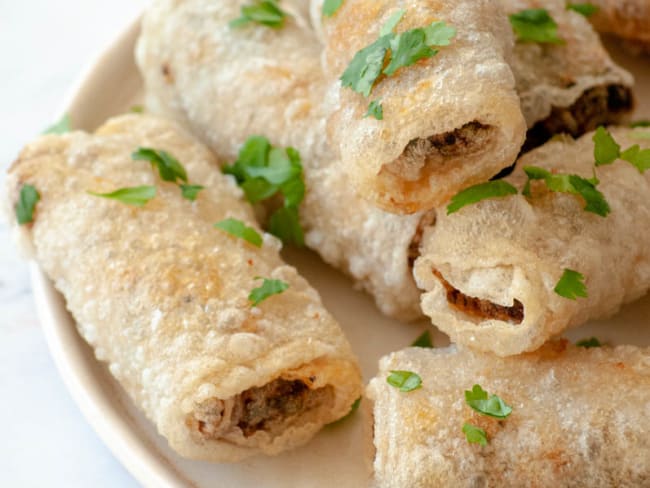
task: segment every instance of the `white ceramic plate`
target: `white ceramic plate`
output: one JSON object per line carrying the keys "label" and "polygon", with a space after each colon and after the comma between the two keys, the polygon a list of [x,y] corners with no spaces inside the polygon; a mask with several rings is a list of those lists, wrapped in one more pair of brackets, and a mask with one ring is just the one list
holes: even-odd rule
{"label": "white ceramic plate", "polygon": [[[189,486],[338,487],[359,487],[367,484],[369,475],[362,439],[361,414],[327,427],[304,448],[272,458],[257,458],[235,465],[222,465],[184,460],[173,452],[148,420],[141,414],[80,337],[60,295],[35,264],[31,266],[32,280],[38,310],[52,355],[67,386],[88,421],[115,455],[143,485],[155,487]],[[357,291],[346,277],[324,265],[316,255],[307,251],[288,250],[285,257],[320,291],[325,303],[340,322],[360,359],[366,381],[374,375],[379,357],[409,344],[427,327],[426,322],[405,325],[380,316],[369,297]],[[142,86],[133,58],[133,50],[138,31],[137,21],[96,61],[74,90],[66,107],[77,129],[94,130],[108,117],[127,111],[140,97]],[[573,330],[567,335],[573,340],[594,335],[609,342],[650,345],[650,296],[625,308],[615,317]],[[630,57],[612,45],[616,59],[637,75],[639,106],[637,116],[650,118],[650,59]],[[438,332],[434,338],[437,345],[448,344],[447,338]]]}

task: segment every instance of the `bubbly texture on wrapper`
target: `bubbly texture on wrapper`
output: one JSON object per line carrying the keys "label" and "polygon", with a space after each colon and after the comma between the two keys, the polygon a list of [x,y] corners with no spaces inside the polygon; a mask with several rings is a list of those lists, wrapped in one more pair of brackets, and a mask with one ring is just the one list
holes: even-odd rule
{"label": "bubbly texture on wrapper", "polygon": [[[346,415],[361,391],[360,370],[340,327],[323,306],[317,292],[279,257],[280,242],[265,234],[259,247],[213,226],[226,218],[237,219],[262,236],[251,209],[232,180],[219,172],[214,156],[176,123],[144,115],[128,115],[109,120],[93,134],[77,132],[59,136],[43,136],[25,147],[7,177],[7,204],[14,206],[21,184],[30,183],[41,193],[32,224],[15,229],[32,246],[33,256],[60,291],[82,334],[100,359],[178,453],[186,457],[220,462],[237,461],[255,454],[276,454],[306,443],[324,425]],[[191,202],[174,182],[163,181],[147,161],[134,160],[131,154],[140,147],[158,148],[174,156],[187,172],[188,181],[204,187]],[[96,196],[119,188],[140,186],[155,187],[155,196],[140,207]],[[259,285],[259,276],[281,281],[285,287],[254,306],[248,294]]]}

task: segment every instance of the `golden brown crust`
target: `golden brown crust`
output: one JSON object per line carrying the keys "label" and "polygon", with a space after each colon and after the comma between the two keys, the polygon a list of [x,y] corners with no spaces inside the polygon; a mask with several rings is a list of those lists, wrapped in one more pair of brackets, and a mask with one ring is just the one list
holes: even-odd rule
{"label": "golden brown crust", "polygon": [[[587,349],[570,346],[562,341],[548,344],[536,352],[506,359],[452,348],[431,350],[416,348],[394,353],[382,359],[377,377],[370,382],[366,393],[374,402],[375,478],[378,488],[409,488],[500,486],[529,486],[540,487],[563,486],[594,488],[647,486],[650,482],[650,424],[646,421],[650,413],[650,350],[631,346]],[[471,390],[474,384],[479,384],[491,394],[497,394],[514,409],[505,420],[480,415],[464,403],[464,390]],[[385,382],[392,369],[417,372],[422,377],[422,389],[404,394]],[[487,447],[468,443],[461,429],[466,422],[486,430],[489,441]]]}
{"label": "golden brown crust", "polygon": [[[235,183],[217,170],[217,163],[207,149],[174,123],[147,116],[131,115],[110,120],[93,135],[77,132],[59,136],[44,136],[26,147],[8,176],[8,202],[15,202],[21,181],[33,184],[42,195],[32,229],[15,229],[30,241],[37,260],[64,297],[83,337],[94,347],[97,358],[107,362],[111,372],[179,454],[187,457],[217,461],[234,461],[258,453],[275,454],[306,442],[324,425],[346,414],[361,388],[359,368],[337,323],[324,308],[316,291],[279,257],[280,242],[265,233],[261,249],[213,228],[215,223],[232,216],[261,232]],[[198,436],[188,420],[208,399],[216,405],[233,403],[234,397],[277,380],[302,381],[313,391],[331,387],[333,393],[321,403],[263,426],[247,437],[239,425],[231,425],[215,439]],[[176,185],[160,181],[147,162],[133,161],[130,153],[142,146],[167,150],[186,167],[190,182],[205,186],[194,203],[184,199]],[[140,208],[90,195],[86,191],[106,192],[139,185],[155,185],[158,196]],[[247,294],[261,283],[256,276],[282,280],[290,284],[287,291],[251,308]]]}
{"label": "golden brown crust", "polygon": [[650,51],[650,3],[646,0],[593,0],[590,2],[599,8],[598,12],[591,17],[590,20],[598,31],[613,34],[643,46]]}

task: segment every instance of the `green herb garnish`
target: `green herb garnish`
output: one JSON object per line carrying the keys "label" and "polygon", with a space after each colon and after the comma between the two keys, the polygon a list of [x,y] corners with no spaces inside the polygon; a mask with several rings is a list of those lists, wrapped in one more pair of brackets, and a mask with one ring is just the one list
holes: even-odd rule
{"label": "green herb garnish", "polygon": [[571,10],[576,12],[586,17],[590,17],[599,11],[599,7],[593,4],[589,3],[568,3],[567,10]]}
{"label": "green herb garnish", "polygon": [[15,212],[17,220],[20,225],[24,225],[33,222],[34,212],[36,205],[40,200],[40,195],[34,186],[25,183],[21,188],[18,201],[15,207]]}
{"label": "green herb garnish", "polygon": [[187,174],[185,169],[177,159],[166,151],[141,147],[132,154],[132,159],[138,161],[146,161],[150,162],[153,168],[157,168],[161,179],[164,181],[175,183],[179,180],[186,183],[188,180]]}
{"label": "green herb garnish", "polygon": [[465,400],[468,406],[480,413],[489,416],[501,419],[508,417],[512,412],[512,408],[504,402],[501,398],[496,395],[492,395],[488,397],[488,393],[482,389],[481,385],[475,384],[471,391],[465,391]]}
{"label": "green herb garnish", "polygon": [[232,20],[229,24],[231,28],[239,28],[251,23],[255,23],[272,28],[282,28],[288,14],[280,8],[276,0],[257,0],[251,5],[241,6],[241,15],[239,18]]}
{"label": "green herb garnish", "polygon": [[378,120],[383,120],[383,107],[380,100],[375,100],[370,103],[367,113],[366,113],[365,117],[373,117]]}
{"label": "green herb garnish", "polygon": [[524,188],[523,195],[531,197],[531,181],[536,180],[542,180],[551,191],[573,194],[582,196],[586,203],[584,210],[605,217],[610,213],[611,209],[603,194],[596,187],[599,183],[596,178],[592,179],[587,179],[577,175],[563,174],[553,174],[543,168],[532,166],[528,166],[523,169],[529,178]]}
{"label": "green herb garnish", "polygon": [[609,131],[608,131],[600,125],[593,137],[596,166],[611,164],[619,158],[630,163],[638,169],[642,174],[650,168],[650,149],[641,149],[639,145],[634,145],[624,151],[621,152],[621,147],[615,140]]}
{"label": "green herb garnish", "polygon": [[261,286],[252,290],[248,298],[252,306],[257,306],[271,296],[281,294],[289,288],[289,284],[280,280],[270,279],[260,277],[256,277],[256,279],[262,279],[263,283]]}
{"label": "green herb garnish", "polygon": [[181,191],[183,198],[191,201],[195,201],[198,196],[199,192],[205,188],[203,186],[199,185],[184,184],[180,184]]}
{"label": "green herb garnish", "polygon": [[638,169],[642,174],[650,168],[650,149],[646,149],[642,150],[639,145],[634,145],[621,153],[620,158],[630,163]]}
{"label": "green herb garnish", "polygon": [[140,114],[144,113],[144,107],[141,105],[134,105],[130,108],[130,112],[138,114]]}
{"label": "green herb garnish", "polygon": [[569,269],[565,269],[562,276],[558,282],[554,289],[555,293],[567,299],[575,300],[579,297],[586,298],[588,295],[586,286],[584,282],[585,279],[583,275],[576,271]]}
{"label": "green herb garnish", "polygon": [[257,247],[261,247],[263,242],[261,235],[253,228],[246,226],[244,222],[233,218],[228,218],[215,224],[215,227],[226,232],[231,235],[242,239]]}
{"label": "green herb garnish", "polygon": [[380,31],[380,37],[382,37],[391,34],[402,19],[406,12],[406,9],[400,9],[393,13],[382,27]]}
{"label": "green herb garnish", "polygon": [[322,12],[323,16],[327,17],[331,17],[336,13],[343,3],[343,0],[325,0],[322,7]]}
{"label": "green herb garnish", "polygon": [[476,443],[485,446],[488,444],[487,436],[486,432],[482,429],[466,422],[463,426],[462,431],[465,435],[468,442],[471,443]]}
{"label": "green herb garnish", "polygon": [[382,35],[374,42],[356,53],[354,57],[341,77],[342,87],[348,87],[368,98],[375,83],[382,74],[389,76],[401,68],[409,66],[422,59],[433,57],[439,52],[431,47],[449,45],[457,30],[442,21],[437,21],[424,28],[411,29],[400,34],[396,34],[392,31],[405,13],[398,10],[389,20],[381,30]]}
{"label": "green herb garnish", "polygon": [[250,202],[255,203],[268,199],[278,194],[284,196],[284,204],[270,216],[268,227],[269,232],[278,237],[284,242],[302,246],[304,242],[303,230],[300,224],[298,208],[304,197],[305,189],[302,164],[299,152],[292,148],[281,149],[272,147],[267,138],[259,136],[253,136],[246,141],[240,151],[238,159],[233,165],[225,166],[223,172],[234,176]]}
{"label": "green herb garnish", "polygon": [[558,25],[550,15],[546,9],[527,9],[509,16],[510,22],[519,41],[528,42],[559,44],[565,43],[562,39],[558,37]]}
{"label": "green herb garnish", "polygon": [[632,128],[646,128],[650,127],[650,120],[639,120],[631,123],[630,126]]}
{"label": "green herb garnish", "polygon": [[427,330],[420,335],[411,345],[411,347],[430,348],[434,347],[430,332],[431,331]]}
{"label": "green herb garnish", "polygon": [[587,338],[576,342],[576,346],[585,348],[590,349],[588,348],[593,348],[602,347],[602,343],[595,337],[590,337],[592,338]]}
{"label": "green herb garnish", "polygon": [[64,114],[60,120],[49,127],[42,134],[61,134],[66,133],[71,131],[71,119],[69,114]]}
{"label": "green herb garnish", "polygon": [[126,204],[138,207],[142,207],[156,196],[156,188],[153,186],[140,186],[136,187],[132,187],[122,188],[110,193],[97,193],[88,191],[88,193],[94,196],[103,198],[116,200]]}
{"label": "green herb garnish", "polygon": [[493,198],[500,198],[517,194],[518,190],[511,184],[503,180],[496,180],[472,186],[460,192],[453,197],[447,208],[448,215],[456,212],[466,206],[477,203],[483,200]]}
{"label": "green herb garnish", "polygon": [[397,371],[390,371],[391,374],[387,377],[387,382],[392,386],[399,389],[402,392],[410,392],[419,389],[422,385],[422,381],[419,375],[413,372],[395,370]]}

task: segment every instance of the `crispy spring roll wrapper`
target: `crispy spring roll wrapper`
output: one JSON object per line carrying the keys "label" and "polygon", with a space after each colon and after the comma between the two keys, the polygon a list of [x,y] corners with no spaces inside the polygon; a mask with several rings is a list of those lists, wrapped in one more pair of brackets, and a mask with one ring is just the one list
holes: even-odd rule
{"label": "crispy spring roll wrapper", "polygon": [[[178,453],[186,457],[214,461],[236,461],[257,453],[274,454],[306,443],[322,426],[345,415],[361,391],[361,380],[357,363],[339,326],[323,306],[318,294],[294,269],[280,261],[278,240],[266,234],[261,249],[213,228],[213,224],[231,216],[257,228],[252,211],[233,182],[215,170],[216,162],[208,150],[175,124],[146,116],[130,115],[111,120],[93,135],[77,132],[61,136],[44,136],[25,148],[10,171],[7,182],[10,204],[16,202],[21,184],[30,183],[41,193],[33,224],[17,229],[31,246],[36,259],[64,297],[83,337],[94,347],[97,358],[108,363],[110,371]],[[190,182],[205,185],[194,204],[182,198],[178,186],[158,180],[148,162],[133,162],[130,154],[141,145],[165,150],[176,156],[186,168]],[[86,190],[104,192],[135,185],[157,185],[157,197],[141,208],[89,195]],[[261,283],[257,276],[282,280],[290,284],[287,290],[252,308],[247,295]]]}
{"label": "crispy spring roll wrapper", "polygon": [[[417,0],[346,0],[334,16],[323,20],[326,70],[334,82],[328,130],[333,147],[339,152],[342,163],[358,193],[384,210],[404,215],[430,209],[443,203],[461,188],[486,180],[514,162],[524,141],[526,129],[515,87],[513,75],[507,61],[512,49],[513,38],[508,20],[500,9],[488,0],[446,0],[437,2]],[[407,11],[395,31],[399,33],[414,28],[424,27],[439,19],[457,28],[457,36],[435,56],[399,70],[393,75],[379,78],[369,98],[341,85],[338,80],[356,53],[378,39],[381,27],[400,9]],[[383,120],[365,116],[370,100],[382,100]]]}
{"label": "crispy spring roll wrapper", "polygon": [[630,46],[637,46],[646,52],[650,53],[650,3],[646,0],[592,0],[591,3],[600,9],[592,16],[589,19],[599,32],[613,34],[630,42]]}
{"label": "crispy spring roll wrapper", "polygon": [[295,147],[301,154],[307,191],[300,210],[307,246],[315,250],[329,263],[351,275],[360,286],[373,295],[382,313],[405,320],[421,317],[418,292],[409,266],[417,255],[418,243],[424,225],[433,220],[432,214],[419,213],[405,217],[386,213],[356,195],[326,140],[326,108],[324,103],[327,87],[320,64],[321,45],[310,26],[307,4],[304,0],[284,0],[280,6],[293,14],[283,29],[276,30],[263,27],[251,27],[240,30],[229,29],[228,22],[239,15],[239,8],[248,1],[186,0],[182,2],[168,0],[155,2],[144,17],[142,34],[137,47],[137,61],[145,81],[147,108],[152,112],[176,119],[202,138],[223,161],[234,161],[243,142],[251,135],[260,134],[269,138],[274,145]]}
{"label": "crispy spring roll wrapper", "polygon": [[[375,479],[379,488],[400,488],[516,486],[634,487],[647,486],[650,478],[650,349],[626,346],[585,349],[555,341],[535,352],[511,358],[497,358],[492,355],[451,348],[431,350],[415,348],[394,353],[382,359],[378,376],[370,382],[366,392],[374,402]],[[499,396],[514,409],[507,419],[501,420],[479,414],[466,405],[463,392],[470,389],[478,383],[488,392]],[[416,372],[422,377],[422,388],[405,394],[385,382],[391,370],[406,370]],[[466,422],[486,431],[489,442],[487,446],[469,443],[461,429]]]}
{"label": "crispy spring roll wrapper", "polygon": [[558,25],[558,34],[566,43],[558,45],[523,42],[517,42],[511,62],[523,111],[529,130],[525,149],[531,149],[545,142],[555,134],[568,133],[575,137],[596,129],[599,125],[620,123],[628,116],[633,108],[633,77],[611,59],[591,25],[581,14],[566,9],[566,0],[547,0],[541,5],[537,0],[499,0],[506,12],[510,14],[533,8],[545,7]]}
{"label": "crispy spring roll wrapper", "polygon": [[[503,198],[485,200],[448,216],[444,211],[438,213],[436,225],[426,230],[414,271],[417,283],[424,292],[421,303],[424,313],[456,343],[505,356],[536,349],[553,336],[589,320],[613,315],[624,304],[645,295],[650,287],[650,214],[647,203],[650,192],[650,170],[643,175],[629,163],[618,159],[613,165],[597,167],[598,187],[611,207],[611,212],[606,218],[583,210],[585,204],[580,196],[548,191],[541,182],[533,182],[533,197],[529,199],[520,194]],[[521,158],[513,174],[505,179],[521,190],[526,182],[523,166],[538,166],[553,172],[576,174],[588,178],[594,177],[594,145],[591,133],[576,141],[568,137],[548,143]],[[565,269],[575,270],[584,276],[588,297],[571,300],[558,295],[554,289]],[[615,129],[612,133],[624,150],[635,144],[650,148],[650,139],[636,139],[631,129]]]}

